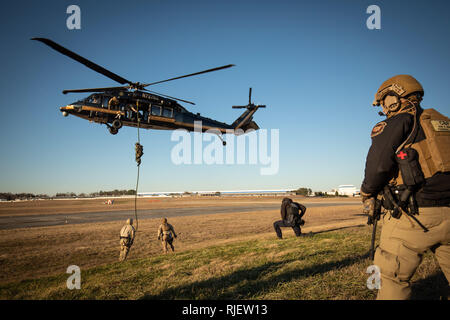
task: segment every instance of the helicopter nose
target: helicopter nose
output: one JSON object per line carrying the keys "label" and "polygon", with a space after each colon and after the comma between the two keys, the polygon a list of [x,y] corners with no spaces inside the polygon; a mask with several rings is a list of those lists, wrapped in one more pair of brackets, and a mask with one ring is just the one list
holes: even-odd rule
{"label": "helicopter nose", "polygon": [[60,111],[61,111],[63,116],[66,117],[69,115],[68,109],[69,110],[73,110],[74,106],[73,108],[73,105],[66,105],[68,106],[60,107]]}

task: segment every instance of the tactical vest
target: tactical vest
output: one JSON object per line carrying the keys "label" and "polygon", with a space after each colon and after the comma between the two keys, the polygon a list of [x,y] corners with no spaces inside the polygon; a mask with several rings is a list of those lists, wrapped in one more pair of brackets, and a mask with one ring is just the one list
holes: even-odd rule
{"label": "tactical vest", "polygon": [[161,227],[163,235],[168,235],[170,238],[172,234],[171,229],[168,224],[162,224]]}
{"label": "tactical vest", "polygon": [[127,225],[123,226],[120,232],[120,237],[126,238],[130,238],[131,236],[132,230],[132,226],[130,225]]}
{"label": "tactical vest", "polygon": [[[421,141],[415,142],[410,146],[418,152],[419,163],[425,178],[426,179],[438,172],[450,172],[450,123],[449,118],[445,116],[433,109],[424,109],[419,120],[420,125],[422,128],[426,138]],[[394,178],[396,185],[403,185],[403,180],[399,172],[398,177]]]}

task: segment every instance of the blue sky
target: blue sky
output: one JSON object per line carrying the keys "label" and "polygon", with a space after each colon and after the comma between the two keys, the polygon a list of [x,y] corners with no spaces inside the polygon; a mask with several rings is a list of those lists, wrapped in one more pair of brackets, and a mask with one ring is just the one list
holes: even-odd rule
{"label": "blue sky", "polygon": [[[185,105],[190,111],[231,124],[241,113],[230,106],[247,103],[249,86],[253,88],[253,101],[269,107],[256,112],[255,120],[262,129],[280,129],[280,168],[277,175],[260,176],[261,165],[174,165],[169,155],[176,143],[170,140],[171,131],[141,131],[141,143],[145,146],[141,168],[140,191],[226,190],[233,189],[270,189],[308,187],[314,190],[328,190],[340,184],[353,184],[359,187],[363,179],[365,158],[370,144],[370,131],[374,124],[382,119],[371,105],[376,90],[382,81],[396,74],[412,74],[425,88],[424,106],[436,108],[448,116],[450,109],[447,95],[450,82],[450,18],[450,4],[445,1],[128,1],[18,1],[3,5],[1,35],[2,41],[1,113],[0,192],[26,192],[54,194],[58,192],[87,192],[135,188],[136,166],[134,159],[135,128],[124,128],[115,136],[110,135],[105,127],[70,116],[63,119],[58,108],[82,98],[84,94],[62,95],[61,90],[116,85],[113,81],[30,39],[36,36],[49,38],[124,77],[133,81],[151,82],[231,63],[236,64],[234,68],[154,86],[152,90],[197,102],[195,106]],[[381,30],[368,30],[366,8],[373,3],[381,7]],[[81,30],[68,30],[66,9],[71,3],[81,7]]]}

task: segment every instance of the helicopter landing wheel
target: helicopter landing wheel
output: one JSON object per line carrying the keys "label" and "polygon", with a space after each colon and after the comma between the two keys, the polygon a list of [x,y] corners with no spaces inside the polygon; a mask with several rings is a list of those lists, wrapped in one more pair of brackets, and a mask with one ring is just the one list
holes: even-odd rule
{"label": "helicopter landing wheel", "polygon": [[118,119],[114,119],[111,125],[111,126],[116,129],[119,130],[123,125],[122,121]]}
{"label": "helicopter landing wheel", "polygon": [[112,135],[116,135],[118,133],[118,129],[117,129],[113,127],[109,127],[109,131]]}

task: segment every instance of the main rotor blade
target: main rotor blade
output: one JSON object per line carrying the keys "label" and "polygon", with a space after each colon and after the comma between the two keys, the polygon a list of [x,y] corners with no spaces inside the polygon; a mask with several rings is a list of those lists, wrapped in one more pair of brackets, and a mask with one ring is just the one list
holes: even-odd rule
{"label": "main rotor blade", "polygon": [[111,91],[126,90],[127,88],[127,86],[121,86],[117,87],[113,87],[97,88],[79,89],[63,90],[62,92],[63,94],[72,93],[92,92],[102,92]]}
{"label": "main rotor blade", "polygon": [[227,65],[215,68],[202,71],[194,73],[181,76],[165,80],[155,82],[146,84],[143,84],[142,87],[143,88],[148,86],[157,84],[174,80],[188,77],[205,73],[216,71],[223,69],[229,68],[235,66],[234,64],[231,64]]}
{"label": "main rotor blade", "polygon": [[195,105],[195,103],[190,101],[184,100],[179,98],[173,97],[163,94],[148,90],[149,89],[141,89],[144,90],[150,93],[158,95],[163,97],[167,97],[167,98],[176,100],[180,101],[194,105]]}
{"label": "main rotor blade", "polygon": [[133,84],[132,82],[104,68],[98,65],[63,47],[53,41],[49,39],[43,38],[33,38],[30,40],[36,40],[41,42],[64,55],[65,55],[73,59],[91,69],[106,76],[107,77],[122,84]]}
{"label": "main rotor blade", "polygon": [[249,106],[251,103],[251,97],[252,93],[252,89],[250,86],[249,91]]}

